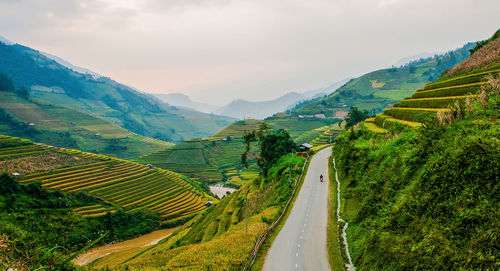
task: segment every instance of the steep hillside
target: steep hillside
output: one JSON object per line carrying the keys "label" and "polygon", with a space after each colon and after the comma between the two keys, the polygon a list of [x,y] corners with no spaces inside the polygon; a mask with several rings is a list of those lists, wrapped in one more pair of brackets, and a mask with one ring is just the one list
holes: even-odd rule
{"label": "steep hillside", "polygon": [[122,158],[132,158],[147,154],[170,147],[172,143],[145,137],[128,131],[117,125],[87,114],[67,108],[55,105],[33,98],[27,98],[13,91],[0,91],[0,133],[15,136],[27,138],[31,140],[62,147],[84,150],[84,151],[104,154]]}
{"label": "steep hillside", "polygon": [[469,50],[474,47],[474,43],[469,43],[461,48],[441,55],[426,59],[411,62],[405,66],[379,70],[369,73],[357,78],[353,79],[333,93],[324,98],[295,110],[294,113],[306,115],[320,113],[330,116],[338,111],[347,111],[349,107],[356,107],[374,113],[380,112],[385,108],[395,103],[412,94],[415,89],[423,87],[425,83],[436,80],[444,70],[449,69],[469,56]]}
{"label": "steep hillside", "polygon": [[[499,53],[495,49],[498,43],[494,40],[475,51],[469,58],[452,70],[452,78],[446,72],[438,81],[427,84],[416,92],[412,98],[403,100],[400,104],[362,125],[338,136],[333,149],[342,185],[343,205],[343,216],[349,224],[347,234],[352,257],[357,270],[496,270],[499,264],[497,239],[500,227],[499,199],[500,181],[498,173],[500,169],[500,122],[500,96]],[[468,63],[483,63],[476,66]]]}
{"label": "steep hillside", "polygon": [[108,78],[79,73],[60,64],[54,60],[35,50],[16,44],[11,46],[0,42],[0,73],[4,73],[12,79],[16,88],[27,87],[30,95],[45,101],[104,118],[129,130],[141,135],[158,138],[168,141],[180,141],[185,138],[204,137],[214,133],[229,124],[232,120],[224,117],[192,112],[170,106],[162,102],[153,96],[142,93],[130,87],[118,83]]}
{"label": "steep hillside", "polygon": [[43,188],[68,192],[85,192],[101,200],[101,203],[77,208],[73,211],[85,216],[101,216],[121,210],[131,212],[146,209],[157,213],[162,222],[169,223],[191,217],[204,209],[204,203],[209,199],[200,188],[193,186],[191,180],[177,173],[109,157],[75,150],[61,148],[40,144],[35,144],[30,141],[8,136],[0,136],[0,169],[11,174],[18,173],[17,181],[23,184],[39,182]]}

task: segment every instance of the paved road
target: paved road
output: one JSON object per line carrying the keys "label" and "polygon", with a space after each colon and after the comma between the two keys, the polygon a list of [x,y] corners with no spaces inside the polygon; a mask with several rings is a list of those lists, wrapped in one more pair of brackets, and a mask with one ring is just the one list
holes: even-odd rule
{"label": "paved road", "polygon": [[[264,271],[271,271],[284,270],[288,271],[297,270],[312,270],[317,271],[326,270],[330,270],[327,252],[327,229],[328,207],[328,158],[331,153],[331,148],[326,148],[313,156],[303,185],[289,216],[283,227],[274,241],[266,257],[263,268]],[[321,173],[324,177],[324,181],[322,184],[319,179]]]}

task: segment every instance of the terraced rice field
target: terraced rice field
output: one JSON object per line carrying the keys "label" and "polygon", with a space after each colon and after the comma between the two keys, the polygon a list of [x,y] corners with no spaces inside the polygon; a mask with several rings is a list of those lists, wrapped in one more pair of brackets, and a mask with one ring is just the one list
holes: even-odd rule
{"label": "terraced rice field", "polygon": [[[244,148],[243,140],[237,137],[230,140],[222,140],[227,138],[225,137],[212,137],[204,139],[200,139],[186,140],[171,148],[148,155],[135,160],[137,162],[144,164],[150,164],[186,175],[192,179],[210,184],[219,183],[232,177],[239,175],[239,170],[243,169],[240,159]],[[255,163],[252,158],[250,163]]]}
{"label": "terraced rice field", "polygon": [[17,138],[5,136],[0,136],[0,143],[8,147],[0,148],[0,157],[4,159],[11,159],[26,155],[34,155],[47,152],[60,152],[71,155],[88,162],[80,165],[61,167],[17,177],[19,182],[24,183],[40,182],[42,186],[50,189],[71,192],[84,191],[101,199],[106,203],[77,208],[73,210],[85,216],[99,216],[114,211],[118,208],[122,208],[126,211],[134,211],[145,208],[158,212],[164,221],[176,220],[194,215],[205,209],[204,204],[208,199],[202,191],[198,191],[187,181],[186,177],[174,172],[158,168],[149,167],[141,164],[119,159],[73,150],[53,147],[41,144],[36,144]]}
{"label": "terraced rice field", "polygon": [[422,126],[421,121],[430,115],[434,115],[439,111],[450,111],[450,106],[456,104],[464,105],[467,99],[474,99],[478,97],[478,93],[484,85],[488,83],[486,79],[487,76],[500,76],[500,64],[486,69],[482,69],[477,72],[441,80],[431,83],[426,84],[424,88],[416,90],[412,97],[403,99],[400,103],[396,103],[393,107],[385,110],[385,112],[377,115],[374,120],[367,119],[363,125],[371,131],[377,133],[383,133],[384,131],[379,129],[384,129],[397,122],[415,128]]}

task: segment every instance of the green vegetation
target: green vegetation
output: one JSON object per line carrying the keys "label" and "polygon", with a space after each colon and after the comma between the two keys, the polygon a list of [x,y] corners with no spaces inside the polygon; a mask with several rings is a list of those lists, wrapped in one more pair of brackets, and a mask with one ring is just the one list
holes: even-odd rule
{"label": "green vegetation", "polygon": [[335,170],[333,164],[332,157],[330,157],[328,162],[329,178],[330,176],[329,191],[328,218],[327,231],[327,235],[330,237],[327,239],[328,257],[330,266],[332,270],[336,271],[340,270],[344,270],[343,258],[342,258],[340,238],[339,239],[340,233],[339,222],[338,222],[336,213],[337,207],[337,185],[335,177]]}
{"label": "green vegetation", "polygon": [[345,119],[346,123],[345,128],[347,129],[353,126],[359,122],[369,117],[369,115],[368,111],[361,111],[356,107],[351,107],[349,112],[346,118]]}
{"label": "green vegetation", "polygon": [[133,158],[172,146],[170,143],[141,136],[128,131],[116,125],[96,117],[66,108],[47,103],[33,98],[24,98],[14,92],[0,91],[0,133],[32,139],[31,140],[68,148],[79,149],[90,152],[106,154],[122,158]]}
{"label": "green vegetation", "polygon": [[[491,95],[498,84],[500,70],[498,65],[488,65],[487,68],[480,68],[466,74],[440,80],[433,83],[426,84],[424,88],[417,90],[410,98],[406,98],[399,103],[394,104],[394,107],[386,109],[384,113],[378,114],[375,118],[375,123],[381,128],[386,128],[396,122],[415,128],[420,127],[426,118],[433,118],[437,117],[442,122],[447,119],[462,115],[464,111],[471,111],[471,104],[477,101],[483,103],[487,95]],[[379,132],[372,124],[364,124],[372,131]],[[477,52],[480,53],[488,47],[486,47]]]}
{"label": "green vegetation", "polygon": [[290,136],[285,130],[281,129],[275,132],[268,133],[267,131],[268,127],[264,124],[263,123],[258,131],[246,132],[244,136],[246,147],[245,153],[241,155],[242,163],[248,168],[247,157],[249,150],[250,152],[251,143],[258,140],[258,143],[260,151],[260,155],[256,162],[263,171],[264,176],[267,176],[269,170],[277,161],[280,157],[286,154],[298,150],[297,146]]}
{"label": "green vegetation", "polygon": [[[489,74],[496,69],[489,63],[483,67],[429,84],[415,94],[427,91],[444,94],[436,98],[453,96],[443,89],[458,89],[463,85],[485,80],[477,95],[460,98],[455,96],[448,99],[418,99],[413,97],[367,121],[356,130],[352,129],[338,136],[333,148],[342,185],[343,211],[349,225],[348,232],[349,246],[357,269],[362,270],[495,270],[499,267],[497,238],[500,227],[500,219],[498,195],[500,191],[499,172],[500,142],[500,126],[498,120],[500,113],[500,78]],[[376,133],[370,126],[375,123],[385,130],[383,134]],[[483,50],[489,50],[488,45],[473,53],[483,56]],[[403,107],[409,103],[420,107]],[[487,68],[491,72],[484,73]]]}
{"label": "green vegetation", "polygon": [[16,89],[26,98],[26,94],[32,97],[55,105],[67,107],[83,113],[101,118],[140,135],[172,142],[179,142],[186,138],[204,137],[214,133],[232,122],[232,118],[218,116],[191,111],[167,105],[153,96],[139,92],[132,88],[118,83],[106,77],[95,78],[90,75],[78,73],[61,65],[55,61],[32,49],[21,45],[7,45],[0,42],[0,72],[10,77]]}
{"label": "green vegetation", "polygon": [[108,242],[122,240],[146,233],[158,228],[160,221],[158,215],[151,212],[143,211],[128,213],[121,211],[96,218],[85,217],[72,211],[75,207],[102,203],[100,200],[84,193],[67,193],[56,191],[51,192],[45,189],[38,182],[27,185],[21,185],[6,174],[1,174],[0,179],[0,266],[2,270],[12,268],[18,270],[76,270],[68,261],[71,255],[97,239],[97,244],[103,244]]}
{"label": "green vegetation", "polygon": [[[309,140],[319,144],[329,140],[332,134],[339,130],[332,124],[333,120],[316,119],[306,120],[293,117],[283,117],[279,118],[273,117],[262,121],[249,119],[237,121],[212,136],[207,138],[186,140],[171,148],[138,158],[133,161],[145,164],[152,164],[158,167],[174,171],[186,175],[203,185],[212,184],[223,182],[228,186],[237,188],[254,179],[259,172],[256,159],[259,148],[255,143],[251,145],[248,154],[248,169],[240,161],[245,148],[243,136],[246,131],[250,132],[258,130],[260,125],[265,122],[271,129],[285,129],[297,143],[303,143]],[[309,137],[303,137],[307,133]],[[324,128],[316,131],[319,127]]]}
{"label": "green vegetation", "polygon": [[18,181],[23,184],[38,183],[44,188],[72,192],[78,192],[83,191],[102,200],[101,203],[77,208],[74,211],[85,216],[94,217],[102,216],[122,210],[128,212],[133,212],[146,209],[157,213],[161,221],[167,225],[190,218],[205,209],[204,203],[211,198],[205,195],[203,189],[184,176],[173,172],[100,155],[43,145],[7,136],[0,136],[0,141],[5,147],[0,149],[0,166],[10,174],[19,173]]}
{"label": "green vegetation", "polygon": [[[221,200],[219,203],[202,213],[179,229],[175,233],[156,245],[145,249],[120,252],[106,256],[91,265],[95,268],[109,268],[113,270],[153,270],[176,269],[204,270],[208,269],[227,270],[239,270],[246,262],[255,244],[256,240],[279,215],[291,194],[295,181],[300,175],[304,159],[295,155],[288,154],[277,161],[270,170],[267,178],[262,176]],[[293,179],[289,181],[289,170],[291,166]],[[248,218],[248,232],[246,228],[245,213]]]}
{"label": "green vegetation", "polygon": [[300,114],[306,115],[322,113],[330,117],[333,111],[345,111],[350,107],[356,107],[361,110],[366,110],[372,114],[380,112],[385,108],[395,103],[412,94],[415,89],[423,87],[425,83],[436,80],[440,76],[442,72],[454,66],[469,56],[469,50],[475,46],[472,42],[459,49],[437,56],[431,58],[418,60],[401,67],[396,67],[374,71],[357,78],[353,79],[337,90],[326,97],[297,109],[294,112],[295,115]]}

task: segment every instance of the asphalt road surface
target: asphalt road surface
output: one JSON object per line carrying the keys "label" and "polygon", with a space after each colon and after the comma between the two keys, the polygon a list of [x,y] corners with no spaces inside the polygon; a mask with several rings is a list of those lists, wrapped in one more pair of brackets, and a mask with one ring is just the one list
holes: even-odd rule
{"label": "asphalt road surface", "polygon": [[[325,148],[312,157],[304,182],[289,216],[281,230],[274,241],[267,255],[264,263],[263,270],[268,271],[287,270],[285,271],[300,270],[312,270],[317,271],[326,270],[330,270],[327,252],[327,229],[328,207],[328,187],[329,183],[328,170],[328,158],[331,153],[331,148]],[[320,175],[323,175],[324,181],[320,183]]]}

